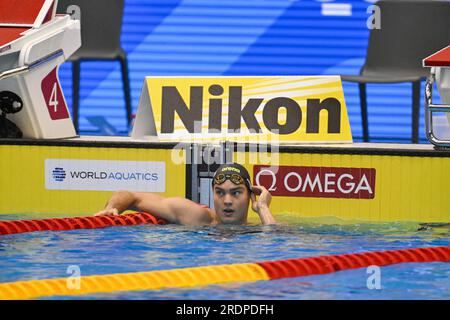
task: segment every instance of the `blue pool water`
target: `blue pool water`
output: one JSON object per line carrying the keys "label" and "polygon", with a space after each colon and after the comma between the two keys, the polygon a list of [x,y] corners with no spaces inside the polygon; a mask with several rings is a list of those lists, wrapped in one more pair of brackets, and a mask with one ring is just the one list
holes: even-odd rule
{"label": "blue pool water", "polygon": [[[273,226],[189,227],[175,225],[159,226],[151,225],[57,232],[41,232],[0,236],[0,282],[67,277],[67,268],[72,265],[80,266],[82,276],[115,273],[122,273],[235,263],[242,263],[369,251],[450,245],[450,232],[448,228],[417,231],[418,223],[338,224],[323,224],[306,221]],[[381,289],[368,289],[367,280],[370,275],[365,268],[338,272],[331,274],[247,283],[234,283],[184,289],[124,292],[73,297],[47,297],[43,299],[231,299],[446,299],[450,299],[450,263],[435,262],[431,263],[405,263],[381,268]],[[0,218],[6,220],[18,219],[18,216],[7,215]]]}

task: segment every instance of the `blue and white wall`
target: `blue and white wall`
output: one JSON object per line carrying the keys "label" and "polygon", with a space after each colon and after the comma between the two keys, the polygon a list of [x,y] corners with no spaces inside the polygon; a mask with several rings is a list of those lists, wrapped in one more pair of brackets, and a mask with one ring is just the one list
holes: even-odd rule
{"label": "blue and white wall", "polygon": [[[128,52],[133,105],[136,111],[144,77],[148,75],[309,75],[332,74],[357,74],[364,61],[369,32],[365,24],[370,14],[366,10],[374,0],[171,0],[126,0],[122,38],[123,47]],[[82,75],[80,118],[81,134],[100,133],[85,117],[102,116],[122,134],[126,134],[125,110],[119,64],[111,62],[84,62],[82,66]],[[369,85],[368,92],[370,134],[374,141],[389,141],[408,142],[411,134],[411,84],[397,84],[393,85]],[[357,84],[343,83],[354,138],[358,142],[362,135]],[[66,63],[61,69],[60,75],[69,105],[71,104],[71,77],[70,64]],[[425,142],[423,126],[423,110],[421,110],[421,123],[420,139]]]}

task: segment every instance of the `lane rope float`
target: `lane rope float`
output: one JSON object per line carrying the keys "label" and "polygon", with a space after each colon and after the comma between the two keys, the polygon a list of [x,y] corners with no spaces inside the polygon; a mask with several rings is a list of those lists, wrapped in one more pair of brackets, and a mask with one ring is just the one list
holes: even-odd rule
{"label": "lane rope float", "polygon": [[66,296],[99,293],[109,293],[121,291],[148,290],[155,290],[169,288],[178,288],[219,284],[234,282],[248,282],[331,273],[343,270],[367,267],[372,265],[383,266],[401,263],[412,262],[424,263],[429,262],[450,262],[450,246],[442,246],[440,247],[433,247],[370,252],[312,257],[242,264],[234,264],[156,271],[120,274],[98,275],[80,277],[80,286],[77,290],[68,285],[70,278],[49,279],[0,283],[0,298],[5,300],[30,299],[46,296]]}
{"label": "lane rope float", "polygon": [[81,229],[92,229],[116,226],[126,226],[148,224],[166,224],[166,221],[159,219],[148,213],[142,212],[137,212],[116,216],[89,216],[85,217],[63,218],[44,219],[24,220],[18,220],[0,221],[0,235],[5,235],[30,232],[45,231],[59,231]]}

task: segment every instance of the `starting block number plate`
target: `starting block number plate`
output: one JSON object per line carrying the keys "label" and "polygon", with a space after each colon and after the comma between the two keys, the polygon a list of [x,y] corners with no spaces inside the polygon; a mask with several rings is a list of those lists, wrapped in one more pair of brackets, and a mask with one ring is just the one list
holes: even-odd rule
{"label": "starting block number plate", "polygon": [[63,94],[57,77],[56,68],[55,68],[43,79],[41,85],[42,91],[47,107],[50,116],[52,120],[58,120],[65,119],[69,118],[69,116],[67,108]]}

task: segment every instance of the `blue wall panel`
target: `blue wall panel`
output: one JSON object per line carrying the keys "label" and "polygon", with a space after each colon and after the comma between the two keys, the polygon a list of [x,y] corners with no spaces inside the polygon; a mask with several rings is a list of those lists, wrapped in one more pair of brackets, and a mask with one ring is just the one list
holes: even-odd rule
{"label": "blue wall panel", "polygon": [[[147,0],[126,0],[122,35],[123,48],[128,52],[133,106],[136,111],[144,77],[150,75],[288,75],[357,74],[364,60],[369,32],[365,24],[369,16],[367,9],[374,1],[362,0],[337,1],[329,0],[230,0],[213,1],[209,0],[167,0],[163,1]],[[81,134],[98,133],[85,117],[102,115],[122,134],[127,134],[121,81],[118,63],[102,62],[87,62],[82,65],[82,75],[80,118]],[[393,85],[368,85],[368,94],[370,135],[375,140],[407,142],[411,133],[411,84],[397,84]],[[344,82],[344,91],[348,107],[352,130],[355,140],[359,140],[362,135],[357,85]],[[60,76],[69,105],[71,104],[71,77],[70,64],[66,63],[61,69]],[[341,5],[342,10],[324,12],[324,7],[330,4]],[[424,142],[423,115],[422,110],[420,138]]]}

